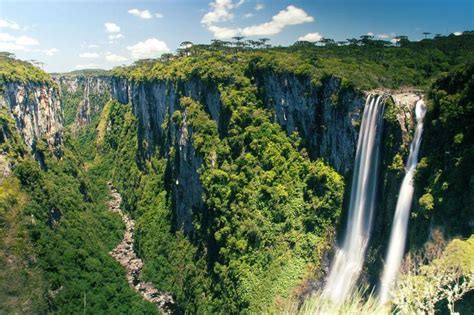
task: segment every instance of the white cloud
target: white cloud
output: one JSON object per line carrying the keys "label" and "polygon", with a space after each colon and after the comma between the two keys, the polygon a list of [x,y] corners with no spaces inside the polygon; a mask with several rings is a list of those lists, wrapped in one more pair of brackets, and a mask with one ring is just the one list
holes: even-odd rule
{"label": "white cloud", "polygon": [[256,3],[255,10],[258,11],[259,11],[265,8],[264,4],[258,3],[257,5]]}
{"label": "white cloud", "polygon": [[320,41],[322,39],[322,35],[320,33],[316,32],[317,33],[309,33],[305,35],[298,38],[298,40],[302,41],[315,42]]}
{"label": "white cloud", "polygon": [[303,10],[292,5],[290,5],[284,10],[280,11],[277,15],[273,16],[271,21],[264,23],[241,28],[218,27],[214,25],[208,25],[208,30],[214,33],[214,37],[221,39],[229,38],[237,35],[250,36],[265,36],[278,34],[287,26],[306,23],[314,21],[313,17],[309,15]]}
{"label": "white cloud", "polygon": [[124,37],[123,35],[119,33],[120,34],[112,34],[108,36],[109,40],[112,41],[116,39],[119,39]]}
{"label": "white cloud", "polygon": [[91,44],[86,47],[90,48],[98,48],[99,46],[95,44]]}
{"label": "white cloud", "polygon": [[145,10],[141,11],[138,9],[131,9],[127,12],[129,13],[140,18],[145,19],[151,19],[153,17],[149,10]]}
{"label": "white cloud", "polygon": [[98,68],[100,67],[96,64],[79,64],[74,67],[77,69],[91,69]]}
{"label": "white cloud", "polygon": [[254,16],[254,14],[252,13],[247,13],[243,16],[246,18],[250,18]]}
{"label": "white cloud", "polygon": [[120,28],[117,24],[110,22],[106,22],[108,23],[104,23],[105,31],[108,33],[118,33],[120,32]]}
{"label": "white cloud", "polygon": [[459,36],[463,34],[464,33],[459,31],[457,32],[452,33],[456,36]]}
{"label": "white cloud", "polygon": [[24,46],[32,46],[39,45],[39,41],[35,39],[28,36],[23,35],[17,38],[16,39],[16,44]]}
{"label": "white cloud", "polygon": [[234,16],[232,10],[238,7],[246,1],[242,0],[235,2],[232,0],[216,0],[210,3],[211,10],[202,17],[201,23],[208,25],[210,25],[214,23],[232,20]]}
{"label": "white cloud", "polygon": [[8,28],[16,30],[20,29],[20,26],[15,22],[2,19],[0,19],[0,28]]}
{"label": "white cloud", "polygon": [[214,33],[214,37],[218,39],[226,39],[231,38],[238,35],[240,33],[240,29],[230,28],[224,27],[220,27],[212,25],[208,27],[208,30]]}
{"label": "white cloud", "polygon": [[4,42],[15,41],[16,38],[13,36],[7,33],[0,33],[0,42]]}
{"label": "white cloud", "polygon": [[272,17],[272,21],[265,23],[257,25],[246,27],[242,29],[241,34],[245,36],[251,36],[274,35],[280,33],[286,26],[293,25],[301,24],[314,21],[314,17],[310,16],[303,10],[294,6],[290,5],[286,9],[281,11],[276,15]]}
{"label": "white cloud", "polygon": [[370,36],[374,36],[374,33],[372,32],[368,32],[367,35]]}
{"label": "white cloud", "polygon": [[52,48],[50,49],[46,49],[41,52],[45,53],[48,56],[52,56],[56,54],[56,53],[60,51],[56,48]]}
{"label": "white cloud", "polygon": [[39,45],[39,41],[31,37],[24,35],[18,37],[7,33],[0,33],[0,50],[11,51],[30,51],[32,50],[30,46],[35,46]]}
{"label": "white cloud", "polygon": [[127,46],[127,50],[130,50],[131,55],[134,59],[159,57],[163,53],[170,51],[165,42],[162,41],[155,38],[151,38],[142,42],[138,42],[137,44],[131,46]]}
{"label": "white cloud", "polygon": [[126,57],[110,53],[111,52],[108,52],[105,57],[106,60],[110,62],[116,63],[125,61],[129,60]]}
{"label": "white cloud", "polygon": [[382,39],[387,39],[391,36],[388,34],[382,33],[384,34],[377,34],[376,37]]}
{"label": "white cloud", "polygon": [[157,18],[162,18],[165,16],[162,14],[157,12],[158,13],[156,13],[153,15]]}
{"label": "white cloud", "polygon": [[101,56],[97,53],[86,52],[84,53],[79,54],[79,56],[80,58],[93,59],[99,58]]}
{"label": "white cloud", "polygon": [[26,47],[18,45],[14,43],[10,42],[0,42],[0,51],[26,51],[27,49]]}

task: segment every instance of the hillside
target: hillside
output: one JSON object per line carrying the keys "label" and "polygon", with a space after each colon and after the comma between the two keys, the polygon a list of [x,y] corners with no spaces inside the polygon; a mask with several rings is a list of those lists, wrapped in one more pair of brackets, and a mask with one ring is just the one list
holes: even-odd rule
{"label": "hillside", "polygon": [[[387,314],[403,307],[408,313],[419,311],[416,282],[410,278],[415,272],[431,286],[435,275],[456,271],[457,279],[443,283],[443,287],[472,279],[472,249],[474,190],[473,93],[474,59],[474,32],[465,32],[460,36],[440,36],[418,42],[400,41],[397,46],[371,39],[342,46],[331,43],[319,47],[302,40],[289,47],[259,48],[196,45],[173,57],[138,61],[129,67],[117,67],[111,71],[89,70],[49,75],[27,62],[5,56],[0,57],[0,155],[1,177],[0,214],[2,241],[0,260],[3,277],[25,286],[33,298],[20,288],[0,285],[1,313],[96,313],[109,312],[147,314],[158,312],[157,305],[141,299],[124,270],[109,253],[119,244],[125,227],[119,216],[107,210],[109,180],[120,194],[128,232],[133,221],[133,243],[128,244],[140,260],[139,278],[175,300],[174,313],[303,313],[326,312],[324,300],[308,299],[297,309],[311,293],[323,290],[332,259],[343,242],[346,226],[351,226],[350,206],[354,199],[351,194],[361,168],[359,147],[366,134],[376,133],[381,145],[366,149],[375,155],[373,164],[366,163],[375,190],[363,198],[373,198],[373,217],[360,219],[369,221],[367,247],[358,286],[377,289],[406,166],[417,125],[416,105],[420,100],[426,103],[423,137],[413,187],[406,257],[425,256],[418,266],[405,257],[398,287],[394,287],[393,303],[376,310]],[[366,110],[381,103],[379,122],[368,130]],[[468,315],[473,291],[456,301],[456,306]],[[446,295],[439,295],[431,311],[446,309]],[[360,293],[358,304],[373,300]],[[461,251],[466,255],[458,262],[452,257]]]}

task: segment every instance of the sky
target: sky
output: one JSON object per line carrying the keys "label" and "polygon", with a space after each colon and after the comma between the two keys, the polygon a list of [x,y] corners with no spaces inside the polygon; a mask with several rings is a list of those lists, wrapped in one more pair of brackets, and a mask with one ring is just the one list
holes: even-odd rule
{"label": "sky", "polygon": [[411,40],[421,40],[424,32],[446,35],[474,29],[474,0],[251,0],[157,0],[141,1],[119,0],[0,0],[0,50],[14,53],[20,59],[42,61],[47,72],[64,72],[87,68],[109,69],[122,64],[128,65],[141,58],[155,58],[166,52],[175,52],[181,42],[208,43],[213,39],[225,40],[234,36],[244,36],[249,39],[269,38],[272,45],[289,45],[298,40],[318,41],[321,37],[343,40],[367,34],[390,41],[397,35],[406,35]]}

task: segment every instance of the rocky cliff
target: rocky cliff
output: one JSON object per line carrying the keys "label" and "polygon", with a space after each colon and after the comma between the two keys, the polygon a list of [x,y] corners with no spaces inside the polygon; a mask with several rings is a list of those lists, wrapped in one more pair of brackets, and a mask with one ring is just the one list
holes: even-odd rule
{"label": "rocky cliff", "polygon": [[[217,87],[211,83],[195,78],[185,81],[175,81],[157,80],[150,82],[133,82],[116,76],[111,83],[112,97],[124,104],[130,103],[139,122],[139,145],[148,158],[155,151],[168,158],[170,176],[169,180],[176,227],[183,227],[186,232],[192,232],[192,217],[193,209],[200,209],[204,206],[202,200],[202,187],[198,172],[203,160],[192,145],[192,129],[187,125],[185,115],[180,126],[173,122],[172,116],[175,111],[181,108],[179,101],[181,96],[188,96],[204,105],[205,109],[218,125],[222,125],[223,115],[219,91]],[[290,134],[297,131],[301,137],[312,158],[322,158],[346,177],[346,183],[350,180],[360,123],[367,94],[343,85],[340,79],[330,77],[324,80],[321,86],[314,86],[308,77],[302,77],[291,74],[278,74],[271,72],[263,72],[258,75],[255,82],[264,105],[274,111],[275,121]],[[403,165],[409,143],[412,126],[411,119],[414,103],[410,99],[416,96],[412,93],[402,95],[395,91],[370,91],[374,93],[392,95],[388,100],[383,139],[387,149],[383,149],[383,160],[380,172],[382,179],[379,200],[389,202],[391,206],[381,210],[385,226],[390,224],[396,201],[401,174],[400,170],[393,172],[394,165],[397,161]]]}
{"label": "rocky cliff", "polygon": [[73,123],[75,126],[82,127],[88,125],[100,114],[105,103],[110,97],[112,85],[110,77],[105,75],[76,75],[66,74],[64,75],[53,75],[52,79],[59,84],[62,99],[66,125]]}
{"label": "rocky cliff", "polygon": [[357,143],[358,128],[360,124],[361,116],[365,102],[365,95],[351,88],[344,88],[341,84],[341,79],[330,77],[323,81],[322,86],[316,86],[311,83],[311,78],[287,73],[278,74],[273,72],[266,71],[257,76],[257,82],[266,105],[275,111],[275,120],[290,134],[296,131],[303,138],[311,156],[315,158],[321,158],[325,160],[341,174],[346,175],[351,171]]}
{"label": "rocky cliff", "polygon": [[139,145],[148,158],[155,151],[168,158],[168,166],[171,176],[169,180],[172,197],[173,213],[176,228],[183,228],[186,233],[192,232],[192,210],[203,208],[202,195],[202,186],[199,180],[198,171],[203,161],[202,156],[197,154],[192,144],[192,128],[187,125],[185,116],[180,126],[173,123],[172,118],[173,114],[176,110],[181,109],[180,100],[181,96],[188,96],[195,100],[201,101],[214,120],[219,121],[221,108],[219,94],[215,86],[208,84],[197,78],[187,81],[160,81],[135,83],[119,78],[115,78],[112,83],[112,96],[123,104],[131,103],[133,110],[139,122]]}
{"label": "rocky cliff", "polygon": [[30,82],[25,83],[15,82],[8,82],[3,85],[3,92],[0,96],[0,107],[5,107],[11,114],[15,120],[16,127],[25,143],[32,151],[36,156],[36,149],[40,139],[45,139],[49,147],[58,155],[62,140],[63,120],[60,102],[59,94],[56,88],[47,84]]}

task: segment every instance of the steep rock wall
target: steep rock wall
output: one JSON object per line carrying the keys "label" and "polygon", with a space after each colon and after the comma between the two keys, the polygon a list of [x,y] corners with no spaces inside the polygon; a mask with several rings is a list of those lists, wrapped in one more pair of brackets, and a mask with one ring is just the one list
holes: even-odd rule
{"label": "steep rock wall", "polygon": [[112,81],[110,76],[88,76],[80,75],[76,76],[66,75],[53,75],[52,77],[54,81],[58,83],[63,101],[64,105],[70,100],[75,111],[74,124],[79,127],[85,126],[91,123],[94,117],[97,117],[101,112],[106,100],[110,98],[112,87]]}
{"label": "steep rock wall", "polygon": [[58,91],[53,87],[46,84],[30,82],[25,83],[15,82],[8,82],[3,85],[3,92],[0,96],[0,107],[6,107],[15,120],[16,127],[26,145],[35,153],[38,142],[41,138],[45,139],[49,147],[58,155],[62,139],[63,121],[59,95]]}
{"label": "steep rock wall", "polygon": [[321,158],[325,160],[341,174],[348,175],[352,169],[357,141],[357,136],[366,96],[362,93],[358,92],[353,89],[341,87],[341,79],[333,77],[328,78],[318,87],[311,83],[310,77],[299,76],[289,73],[277,73],[266,71],[257,76],[257,85],[260,89],[262,98],[267,107],[274,109],[275,113],[275,120],[290,134],[297,131],[303,139],[313,158]]}
{"label": "steep rock wall", "polygon": [[[111,87],[113,98],[124,104],[130,103],[139,122],[139,145],[146,158],[156,151],[169,160],[169,180],[176,228],[183,227],[187,233],[192,231],[192,211],[203,208],[202,195],[202,188],[199,178],[198,171],[202,163],[202,157],[197,154],[192,144],[192,130],[183,118],[182,124],[178,127],[171,118],[176,110],[180,109],[179,98],[186,95],[201,103],[212,118],[219,124],[223,117],[219,93],[216,86],[196,78],[185,81],[169,81],[157,80],[150,82],[130,82],[123,78],[112,79]],[[295,131],[299,133],[313,158],[322,158],[347,178],[345,182],[350,183],[359,129],[366,97],[366,93],[357,91],[350,87],[344,87],[340,79],[330,77],[324,80],[321,86],[314,86],[308,77],[301,77],[291,74],[278,74],[271,72],[262,72],[257,77],[255,83],[259,89],[260,97],[265,105],[274,110],[275,120],[290,134]],[[411,93],[402,94],[396,91],[371,91],[370,93],[385,94],[390,104],[384,119],[382,161],[380,169],[379,208],[375,224],[375,233],[385,233],[391,224],[400,182],[402,178],[402,172],[394,169],[394,164],[398,159],[403,167],[408,151],[408,146],[411,138],[414,100],[415,94]]]}
{"label": "steep rock wall", "polygon": [[416,103],[422,96],[419,91],[407,91],[379,91],[388,95],[385,105],[383,139],[381,150],[382,157],[379,176],[379,187],[377,205],[374,221],[374,226],[371,244],[367,258],[366,281],[373,284],[377,283],[379,279],[379,273],[383,268],[383,262],[391,231],[392,225],[400,188],[405,172],[405,167],[409,152],[409,148],[413,137],[415,126],[415,115],[414,111]]}
{"label": "steep rock wall", "polygon": [[202,195],[202,186],[199,179],[198,170],[202,164],[202,158],[195,150],[192,144],[192,128],[187,125],[185,117],[180,126],[173,123],[172,118],[174,111],[181,109],[180,98],[186,96],[202,103],[212,118],[219,122],[221,115],[220,97],[217,87],[196,78],[186,81],[158,81],[134,83],[120,78],[115,78],[112,82],[112,96],[122,104],[132,103],[133,111],[139,122],[139,145],[146,156],[150,157],[154,151],[158,151],[160,155],[168,158],[170,174],[169,183],[172,197],[173,215],[176,228],[183,228],[186,233],[191,233],[193,229],[192,224],[192,215],[193,209],[199,209],[203,208]]}

